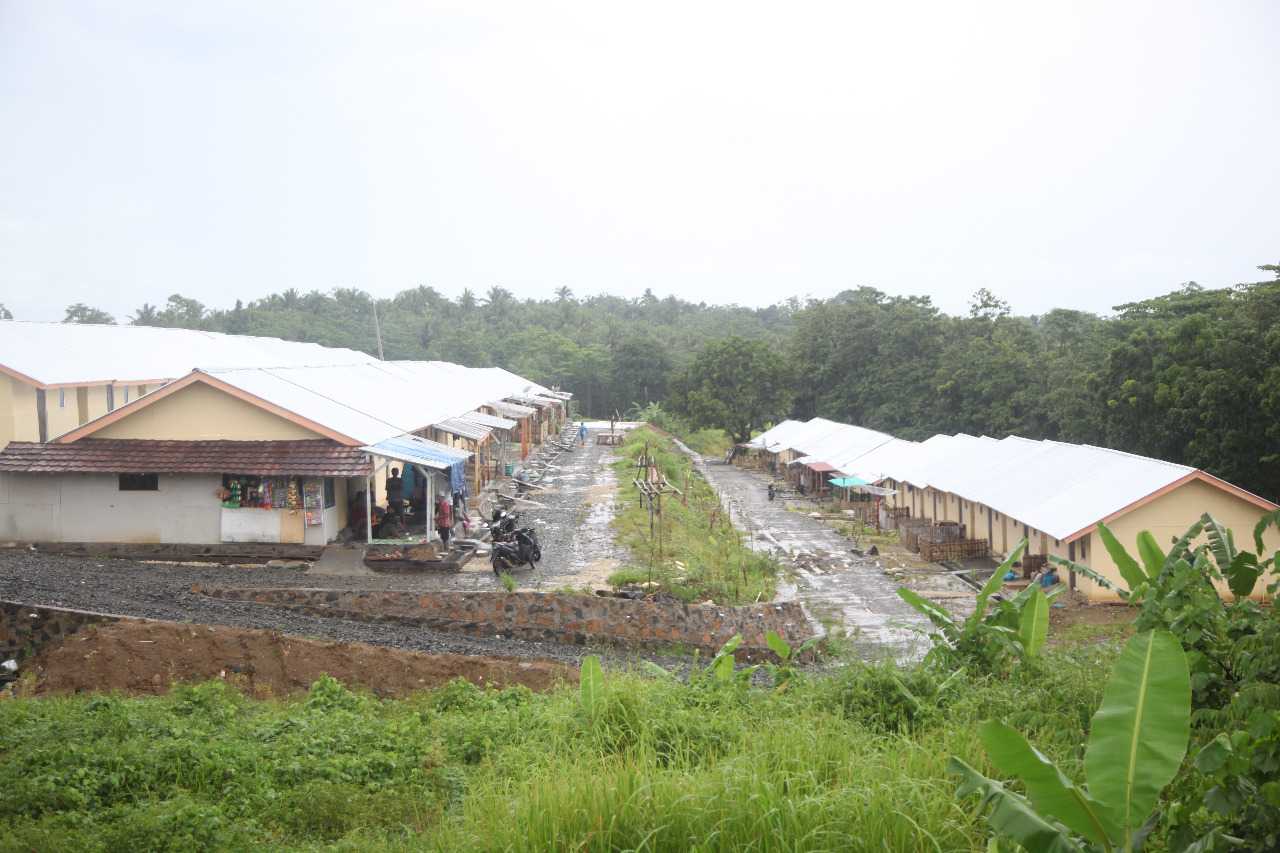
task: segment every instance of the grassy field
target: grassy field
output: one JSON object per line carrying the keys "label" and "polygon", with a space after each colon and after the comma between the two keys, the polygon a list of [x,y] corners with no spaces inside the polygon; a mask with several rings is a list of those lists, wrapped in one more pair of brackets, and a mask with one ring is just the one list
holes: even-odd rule
{"label": "grassy field", "polygon": [[327,678],[293,701],[248,701],[221,682],[178,688],[166,697],[131,699],[103,695],[0,702],[0,850],[144,851],[208,849],[718,851],[757,850],[985,850],[986,826],[959,800],[944,765],[952,754],[984,767],[976,723],[995,716],[1017,727],[1071,773],[1078,773],[1082,728],[1098,702],[1110,652],[1103,646],[1053,652],[1038,666],[1020,668],[1010,679],[942,681],[931,672],[850,665],[827,677],[800,676],[781,691],[707,679],[688,683],[666,678],[610,673],[600,703],[589,713],[573,684],[543,695],[522,688],[486,691],[461,682],[407,699],[388,701],[353,693]]}
{"label": "grassy field", "polygon": [[[651,429],[643,428],[629,432],[615,465],[619,481],[619,510],[614,522],[618,541],[629,549],[633,561],[609,577],[612,584],[653,581],[672,594],[686,601],[712,600],[718,603],[733,604],[772,600],[780,567],[772,558],[750,551],[721,509],[717,496],[694,469],[688,457],[677,449],[670,439]],[[663,498],[660,552],[656,517],[651,523],[650,513],[633,481],[637,476],[636,459],[647,450],[670,482],[685,494],[670,494]]]}

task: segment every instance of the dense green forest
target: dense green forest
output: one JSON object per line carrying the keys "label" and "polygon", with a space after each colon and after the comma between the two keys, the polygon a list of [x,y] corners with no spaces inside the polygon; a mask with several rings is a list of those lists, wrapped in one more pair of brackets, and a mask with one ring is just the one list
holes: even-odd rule
{"label": "dense green forest", "polygon": [[[565,287],[552,299],[520,299],[502,287],[452,300],[425,285],[378,301],[359,289],[304,293],[290,290],[224,310],[175,294],[162,306],[142,305],[127,322],[291,338],[376,352],[375,309],[386,359],[445,359],[474,366],[499,364],[541,382],[574,390],[586,415],[601,416],[657,402],[695,426],[716,426],[740,436],[779,418],[821,415],[918,440],[939,432],[1021,436],[1098,444],[1196,466],[1274,499],[1280,492],[1280,265],[1265,265],[1270,280],[1213,290],[1190,283],[1162,297],[1118,306],[1110,316],[1059,308],[1040,316],[1017,316],[998,296],[979,290],[966,316],[945,315],[925,296],[898,297],[865,286],[825,300],[791,300],[762,309],[692,303],[673,297],[577,297]],[[110,315],[79,303],[67,309],[67,321],[111,322]]]}

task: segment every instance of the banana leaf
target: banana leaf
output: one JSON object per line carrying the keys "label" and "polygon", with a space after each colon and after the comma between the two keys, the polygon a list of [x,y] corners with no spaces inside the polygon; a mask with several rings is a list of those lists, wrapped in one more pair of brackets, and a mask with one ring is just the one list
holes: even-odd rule
{"label": "banana leaf", "polygon": [[1160,548],[1153,535],[1148,531],[1143,531],[1138,534],[1137,541],[1137,546],[1149,578],[1155,579],[1164,567],[1166,556]]}
{"label": "banana leaf", "polygon": [[1259,565],[1257,557],[1254,553],[1245,551],[1236,553],[1224,572],[1231,590],[1234,595],[1242,598],[1250,595],[1265,567]]}
{"label": "banana leaf", "polygon": [[1231,531],[1226,529],[1209,514],[1205,513],[1201,518],[1201,522],[1205,530],[1211,551],[1220,570],[1226,573],[1236,555],[1236,552]]}
{"label": "banana leaf", "polygon": [[988,823],[996,833],[1013,840],[1032,853],[1083,853],[1083,848],[1072,840],[1068,830],[1041,817],[1024,797],[1007,789],[1000,782],[988,778],[960,759],[952,757],[948,766],[948,771],[962,778],[956,796],[964,797],[976,793],[981,795],[980,810],[986,810]]}
{"label": "banana leaf", "polygon": [[765,636],[766,644],[771,651],[778,657],[781,662],[785,663],[790,659],[792,652],[791,646],[774,631],[768,630]]}
{"label": "banana leaf", "polygon": [[993,765],[1004,775],[1018,777],[1023,783],[1031,802],[1039,812],[1059,820],[1074,832],[1098,844],[1112,845],[1120,833],[1105,808],[1094,802],[1087,792],[1073,783],[1045,756],[1028,743],[1019,732],[999,721],[988,721],[980,727],[979,734]]}
{"label": "banana leaf", "polygon": [[1205,520],[1210,518],[1207,513],[1201,519],[1193,523],[1188,529],[1177,541],[1166,557],[1163,570],[1168,571],[1178,559],[1186,559],[1194,561],[1190,544],[1192,540],[1199,536],[1204,529],[1206,524]]}
{"label": "banana leaf", "polygon": [[952,615],[945,609],[933,603],[906,587],[899,587],[897,591],[900,598],[926,617],[937,627],[941,630],[948,639],[954,641],[958,636],[958,628]]}
{"label": "banana leaf", "polygon": [[999,566],[981,589],[977,597],[974,612],[968,618],[965,625],[966,631],[974,630],[985,616],[989,599],[1004,583],[1004,577],[1013,565],[1020,557],[1027,546],[1027,540],[1024,536],[1017,544],[1011,553]]}
{"label": "banana leaf", "polygon": [[1264,539],[1264,535],[1268,527],[1273,525],[1280,529],[1280,510],[1276,510],[1262,516],[1254,529],[1255,550],[1258,555],[1262,555],[1266,549]]}
{"label": "banana leaf", "polygon": [[591,654],[582,659],[580,670],[580,702],[589,715],[594,715],[600,703],[603,692],[604,678],[599,657]]}
{"label": "banana leaf", "polygon": [[1025,602],[1020,612],[1019,638],[1028,657],[1035,657],[1046,643],[1049,615],[1049,601],[1037,584],[1032,595]]}
{"label": "banana leaf", "polygon": [[[1135,588],[1121,589],[1108,579],[1089,567],[1056,555],[1048,555],[1048,559],[1055,564],[1086,577],[1102,587],[1114,591],[1123,599],[1136,604],[1141,595],[1135,593]],[[1148,582],[1145,578],[1136,588],[1138,592],[1146,588]]]}
{"label": "banana leaf", "polygon": [[1105,690],[1102,705],[1094,715],[1084,761],[1090,794],[1109,809],[1111,819],[1122,829],[1126,846],[1154,808],[1160,791],[1174,778],[1186,753],[1190,731],[1191,688],[1187,658],[1176,638],[1168,631],[1158,630],[1137,635],[1130,640],[1116,662]]}
{"label": "banana leaf", "polygon": [[1127,551],[1105,524],[1099,523],[1097,527],[1099,536],[1106,550],[1117,567],[1122,577],[1131,591],[1150,579],[1138,563]]}

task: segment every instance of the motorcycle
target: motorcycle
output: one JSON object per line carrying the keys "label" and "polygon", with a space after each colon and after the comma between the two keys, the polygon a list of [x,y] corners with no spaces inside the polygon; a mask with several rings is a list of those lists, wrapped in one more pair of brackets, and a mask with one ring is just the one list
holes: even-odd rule
{"label": "motorcycle", "polygon": [[542,555],[535,531],[531,528],[521,528],[515,531],[510,541],[496,541],[491,544],[491,563],[495,575],[500,575],[504,572],[526,564],[531,568],[535,568]]}
{"label": "motorcycle", "polygon": [[490,536],[492,542],[511,541],[517,529],[518,515],[499,508],[494,508],[489,526]]}

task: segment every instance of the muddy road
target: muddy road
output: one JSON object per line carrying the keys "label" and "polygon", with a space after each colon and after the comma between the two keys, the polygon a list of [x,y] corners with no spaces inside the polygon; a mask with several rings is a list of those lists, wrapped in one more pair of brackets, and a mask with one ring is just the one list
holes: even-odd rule
{"label": "muddy road", "polygon": [[[869,660],[918,658],[928,649],[928,640],[918,632],[929,623],[895,593],[900,582],[884,572],[882,560],[853,555],[850,541],[827,524],[807,516],[811,504],[799,503],[789,510],[790,502],[782,498],[770,502],[767,497],[768,476],[694,455],[701,471],[728,507],[735,523],[748,534],[756,550],[775,553],[791,570],[790,584],[780,585],[780,598],[797,598],[816,621],[826,626],[844,626],[859,656]],[[965,589],[959,581],[943,576],[936,582],[961,595]]]}

